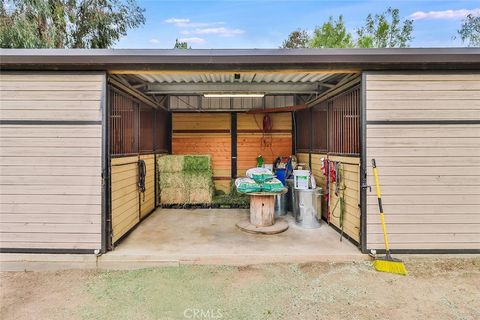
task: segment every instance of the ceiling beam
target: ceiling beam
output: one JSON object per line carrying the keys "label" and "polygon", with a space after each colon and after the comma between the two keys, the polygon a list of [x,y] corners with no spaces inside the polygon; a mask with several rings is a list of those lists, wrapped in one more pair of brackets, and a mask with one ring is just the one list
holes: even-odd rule
{"label": "ceiling beam", "polygon": [[324,92],[320,95],[306,103],[308,107],[314,106],[334,96],[351,87],[360,83],[361,82],[361,78],[360,74],[351,74],[353,75],[348,75],[338,82],[336,86]]}
{"label": "ceiling beam", "polygon": [[249,92],[275,94],[303,94],[318,93],[318,83],[314,82],[315,83],[270,83],[266,84],[258,83],[196,83],[183,84],[181,83],[173,84],[149,84],[145,92],[148,94],[175,94],[179,95],[186,94],[198,94],[224,92],[233,93]]}

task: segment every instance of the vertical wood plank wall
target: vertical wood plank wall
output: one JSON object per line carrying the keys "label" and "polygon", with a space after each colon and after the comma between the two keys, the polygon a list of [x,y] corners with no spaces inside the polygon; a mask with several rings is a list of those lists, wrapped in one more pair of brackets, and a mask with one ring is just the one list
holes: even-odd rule
{"label": "vertical wood plank wall", "polygon": [[141,219],[147,216],[155,207],[155,154],[150,154],[148,155],[140,155],[140,160],[144,160],[146,166],[145,189],[145,196],[140,192],[140,217]]}
{"label": "vertical wood plank wall", "polygon": [[230,113],[172,113],[172,129],[173,133],[172,140],[172,154],[208,154],[212,156],[212,162],[215,188],[228,192],[231,178],[231,132],[230,134],[231,118]]}
{"label": "vertical wood plank wall", "polygon": [[[326,190],[326,179],[322,172],[321,167],[322,166],[321,159],[324,158],[330,161],[340,162],[344,164],[345,196],[345,202],[344,233],[357,242],[360,242],[360,193],[359,189],[360,181],[360,169],[359,164],[361,160],[357,157],[346,157],[322,154],[311,154],[311,169],[318,186],[322,187],[322,190]],[[329,187],[330,201],[330,212],[333,211],[329,222],[340,229],[340,223],[339,219],[340,211],[340,205],[338,204],[334,212],[333,210],[338,198],[335,194],[336,183],[331,183]],[[298,153],[297,158],[299,162],[308,163],[309,157],[309,153]],[[327,208],[324,205],[322,214],[326,219],[328,216]]]}
{"label": "vertical wood plank wall", "polygon": [[132,157],[111,158],[111,190],[112,234],[112,242],[113,244],[140,221],[140,200],[137,183],[138,183],[138,156],[130,156]]}
{"label": "vertical wood plank wall", "polygon": [[[376,159],[379,169],[381,189],[391,245],[392,249],[480,249],[480,124],[455,123],[451,121],[473,120],[480,121],[480,74],[464,73],[366,73],[367,145],[367,166],[370,185],[374,185],[370,163],[372,158]],[[367,200],[367,249],[377,249],[383,246],[374,187]],[[394,121],[410,121],[400,123]]]}
{"label": "vertical wood plank wall", "polygon": [[292,152],[292,117],[289,111],[284,113],[275,113],[269,114],[272,121],[272,132],[267,134],[262,134],[263,120],[263,114],[255,114],[237,113],[237,176],[244,176],[247,169],[251,168],[256,166],[256,159],[258,155],[262,155],[265,163],[272,163],[279,156],[289,156]]}
{"label": "vertical wood plank wall", "polygon": [[71,72],[2,72],[0,76],[0,119],[11,123],[0,125],[0,240],[2,248],[17,249],[84,249],[93,250],[101,248],[101,198],[102,182],[101,178],[102,106],[106,77],[104,73],[94,72],[75,73]]}

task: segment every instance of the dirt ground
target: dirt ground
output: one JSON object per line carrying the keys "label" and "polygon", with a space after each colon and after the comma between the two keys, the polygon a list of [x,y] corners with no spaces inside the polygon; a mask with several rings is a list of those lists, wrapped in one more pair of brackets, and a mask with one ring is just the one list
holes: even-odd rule
{"label": "dirt ground", "polygon": [[1,319],[237,319],[452,319],[480,319],[480,257],[466,258],[437,258],[410,258],[405,262],[410,276],[401,276],[377,272],[372,269],[369,262],[343,263],[275,264],[243,267],[209,266],[191,266],[169,267],[129,271],[71,271],[35,273],[31,272],[1,272]]}

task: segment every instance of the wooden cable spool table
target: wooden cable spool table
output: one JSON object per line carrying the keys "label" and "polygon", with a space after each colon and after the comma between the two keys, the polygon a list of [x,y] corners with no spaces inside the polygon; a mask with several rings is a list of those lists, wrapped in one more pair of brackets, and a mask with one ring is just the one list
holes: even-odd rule
{"label": "wooden cable spool table", "polygon": [[236,226],[243,231],[251,233],[272,234],[280,233],[288,229],[288,222],[283,219],[275,219],[274,209],[275,203],[274,196],[284,194],[288,191],[285,187],[281,192],[276,193],[270,192],[261,192],[247,193],[250,197],[250,217],[237,223]]}

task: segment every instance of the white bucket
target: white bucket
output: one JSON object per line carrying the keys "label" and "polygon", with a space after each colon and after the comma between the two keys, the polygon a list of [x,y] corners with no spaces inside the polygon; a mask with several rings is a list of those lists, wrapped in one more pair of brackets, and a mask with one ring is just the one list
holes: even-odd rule
{"label": "white bucket", "polygon": [[306,170],[295,170],[293,171],[294,179],[294,188],[296,189],[300,189],[304,190],[309,189],[309,183],[310,171]]}

